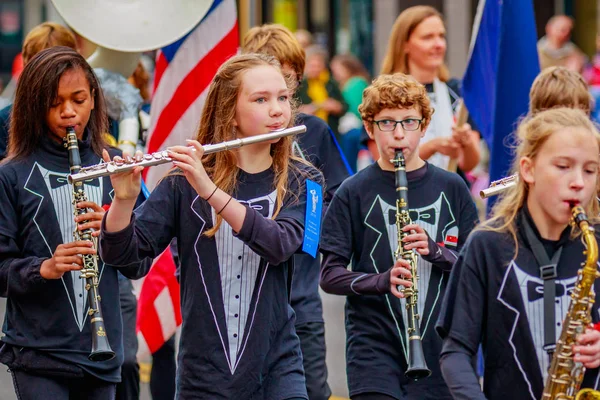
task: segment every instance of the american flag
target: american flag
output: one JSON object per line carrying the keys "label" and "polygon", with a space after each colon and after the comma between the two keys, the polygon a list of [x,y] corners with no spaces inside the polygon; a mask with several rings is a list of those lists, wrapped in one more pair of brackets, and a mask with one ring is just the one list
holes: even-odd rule
{"label": "american flag", "polygon": [[154,262],[149,273],[141,282],[139,289],[137,324],[137,332],[139,348],[138,354],[148,355],[156,352],[176,331],[182,320],[180,308],[180,301],[179,284],[175,275],[176,267],[170,249],[168,247]]}
{"label": "american flag", "polygon": [[[221,64],[237,52],[239,44],[237,13],[235,0],[215,0],[207,14],[195,29],[183,38],[159,51],[157,56],[154,80],[154,90],[151,106],[151,121],[147,146],[147,152],[159,151],[169,146],[185,144],[185,139],[194,137],[196,132],[209,86],[217,70]],[[146,177],[146,183],[152,188],[170,166],[150,167]]]}
{"label": "american flag", "polygon": [[[194,137],[199,123],[204,102],[210,83],[221,64],[237,52],[239,43],[237,12],[235,0],[215,0],[207,14],[193,30],[180,40],[159,50],[157,55],[150,115],[151,119],[146,151],[150,153],[162,150],[169,146],[184,144],[186,139]],[[179,286],[175,278],[175,266],[170,250],[168,249],[156,259],[150,272],[139,287],[137,331],[139,344],[139,354],[153,353],[174,334],[181,322]],[[171,166],[165,164],[149,168],[145,176],[146,184],[152,189]]]}

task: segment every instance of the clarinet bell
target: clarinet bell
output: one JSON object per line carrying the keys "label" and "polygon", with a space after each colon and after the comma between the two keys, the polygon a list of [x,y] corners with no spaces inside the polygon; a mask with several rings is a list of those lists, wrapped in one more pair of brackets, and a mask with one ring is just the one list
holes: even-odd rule
{"label": "clarinet bell", "polygon": [[409,379],[416,381],[420,379],[426,378],[431,375],[431,370],[427,366],[424,357],[424,355],[420,338],[409,338],[409,359],[408,368],[405,373],[405,376]]}
{"label": "clarinet bell", "polygon": [[92,350],[88,357],[89,360],[95,362],[101,362],[110,360],[115,357],[115,352],[111,348],[107,337],[105,333],[103,324],[100,326],[96,327],[95,326],[96,330],[93,334],[92,346]]}

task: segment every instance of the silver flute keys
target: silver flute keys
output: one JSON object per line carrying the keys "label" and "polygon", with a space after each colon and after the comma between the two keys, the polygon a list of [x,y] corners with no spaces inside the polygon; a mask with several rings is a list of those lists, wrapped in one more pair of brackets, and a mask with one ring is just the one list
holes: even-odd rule
{"label": "silver flute keys", "polygon": [[491,183],[488,188],[486,188],[480,191],[480,198],[484,199],[500,194],[504,192],[518,183],[518,173],[492,182]]}
{"label": "silver flute keys", "polygon": [[[148,167],[167,163],[172,161],[167,151],[161,151],[150,154],[144,154],[140,162],[133,159],[129,163],[124,160],[118,161],[105,162],[82,168],[77,173],[68,175],[68,182],[71,184],[87,180],[129,171],[136,167]],[[294,127],[254,136],[236,139],[215,144],[211,144],[203,145],[204,150],[204,154],[209,154],[241,147],[247,145],[278,139],[288,136],[306,132],[306,125],[300,125]]]}

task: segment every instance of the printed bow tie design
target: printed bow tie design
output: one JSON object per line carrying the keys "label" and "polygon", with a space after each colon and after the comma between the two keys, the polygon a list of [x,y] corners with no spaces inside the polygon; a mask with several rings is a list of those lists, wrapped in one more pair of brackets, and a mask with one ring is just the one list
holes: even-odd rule
{"label": "printed bow tie design", "polygon": [[[48,177],[50,184],[51,189],[56,189],[68,184],[67,177],[61,175],[49,174]],[[100,182],[98,178],[92,178],[94,179],[85,180],[84,185],[92,186],[96,187],[100,187]]]}
{"label": "printed bow tie design", "polygon": [[[429,208],[424,210],[409,210],[409,216],[413,222],[420,221],[426,223],[430,225],[435,225],[436,221],[436,212],[435,208]],[[396,217],[396,209],[392,207],[389,211],[389,225],[395,225]]]}
{"label": "printed bow tie design", "polygon": [[246,202],[242,201],[239,203],[245,204],[249,205],[247,206],[259,212],[263,216],[268,218],[269,214],[270,204],[268,199],[264,199],[262,200],[250,201]]}
{"label": "printed bow tie design", "polygon": [[[537,300],[543,299],[543,292],[544,284],[542,283],[531,280],[527,282],[527,288],[528,302],[533,302]],[[556,283],[556,298],[561,297],[565,295],[565,290],[571,290],[574,288],[574,284],[567,287],[566,288],[564,284]]]}

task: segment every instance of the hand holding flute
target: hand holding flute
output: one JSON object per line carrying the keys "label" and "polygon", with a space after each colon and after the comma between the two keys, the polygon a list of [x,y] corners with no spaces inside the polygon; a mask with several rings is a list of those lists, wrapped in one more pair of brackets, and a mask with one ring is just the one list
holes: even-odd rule
{"label": "hand holding flute", "polygon": [[174,146],[165,151],[149,155],[143,155],[140,151],[132,158],[126,155],[122,157],[116,157],[111,161],[106,151],[103,155],[105,163],[83,169],[77,174],[69,175],[69,182],[75,182],[101,176],[110,176],[115,193],[114,201],[106,221],[107,231],[116,231],[124,229],[129,223],[135,203],[141,189],[141,173],[144,167],[172,162],[174,166],[180,168],[188,181],[200,197],[206,200],[220,215],[223,211],[223,217],[235,231],[239,231],[245,215],[245,207],[234,201],[230,195],[218,189],[206,172],[202,163],[202,157],[207,154],[236,148],[251,144],[276,141],[283,137],[307,131],[305,125],[290,128],[253,136],[240,138],[216,144],[201,145],[197,140],[188,140],[188,146]]}
{"label": "hand holding flute", "polygon": [[[168,148],[167,153],[170,161],[176,167],[180,168],[189,183],[200,197],[206,200],[210,197],[218,202],[224,208],[231,196],[223,192],[216,195],[217,187],[208,175],[202,163],[204,152],[203,146],[196,140],[188,140],[189,146],[175,146]],[[106,219],[106,229],[110,232],[120,231],[129,225],[132,212],[141,189],[141,173],[145,167],[139,165],[122,172],[109,174],[115,194],[113,203]],[[118,163],[123,162],[135,164],[143,159],[141,152],[137,152],[133,159],[126,155],[122,158],[117,155],[112,161]],[[106,150],[103,155],[105,163],[111,162]],[[232,224],[232,228],[241,228],[241,223],[239,227]]]}
{"label": "hand holding flute", "polygon": [[[168,163],[172,161],[167,151],[160,151],[150,154],[146,154],[136,153],[135,158],[125,156],[125,159],[119,157],[112,161],[107,161],[103,163],[82,168],[78,173],[69,175],[68,180],[70,184],[95,178],[106,176],[131,170],[135,167],[146,167]],[[215,144],[207,144],[202,146],[204,150],[204,155],[237,148],[247,145],[258,143],[266,141],[277,140],[283,137],[302,133],[306,132],[306,125],[298,125],[298,126],[253,136],[240,138]]]}

